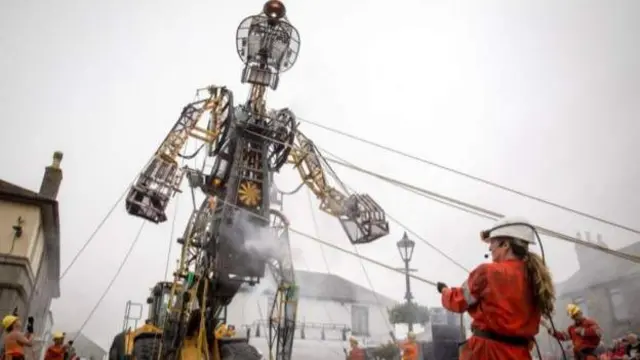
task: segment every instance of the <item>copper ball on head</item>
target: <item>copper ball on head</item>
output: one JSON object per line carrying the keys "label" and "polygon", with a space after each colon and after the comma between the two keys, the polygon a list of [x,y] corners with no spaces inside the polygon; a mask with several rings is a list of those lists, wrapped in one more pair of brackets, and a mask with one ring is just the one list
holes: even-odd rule
{"label": "copper ball on head", "polygon": [[281,1],[275,0],[271,0],[266,2],[263,8],[263,13],[271,19],[282,19],[286,13],[286,9],[284,5]]}

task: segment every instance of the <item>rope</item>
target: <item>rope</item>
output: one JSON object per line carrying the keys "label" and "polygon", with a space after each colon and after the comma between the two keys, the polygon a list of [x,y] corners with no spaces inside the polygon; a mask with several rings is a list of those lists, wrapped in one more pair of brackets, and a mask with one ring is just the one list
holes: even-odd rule
{"label": "rope", "polygon": [[446,171],[499,189],[517,195],[566,211],[615,227],[640,235],[640,230],[608,220],[598,216],[594,215],[565,206],[537,196],[531,195],[515,189],[460,171],[408,153],[352,134],[308,120],[297,117],[298,120],[359,142],[364,143],[389,152],[441,169]]}
{"label": "rope", "polygon": [[[288,227],[288,230],[293,233],[297,234],[320,244],[360,259],[371,263],[391,271],[405,276],[405,271],[388,265],[376,260],[346,249],[342,248],[303,231],[290,227]],[[410,277],[418,281],[436,287],[436,282],[431,281],[419,276],[413,274],[409,274]],[[246,211],[237,205],[232,203],[227,202],[221,199],[218,199],[220,202],[236,209]],[[266,221],[270,220],[269,218],[253,213],[251,215]]]}
{"label": "rope", "polygon": [[[501,214],[473,205],[425,189],[355,165],[351,163],[337,159],[330,158],[326,158],[325,161],[331,163],[336,164],[379,179],[424,197],[486,219],[496,220],[505,216]],[[539,233],[584,246],[621,258],[635,262],[640,264],[640,256],[629,254],[611,249],[579,239],[548,229],[537,226],[534,226]],[[271,141],[291,147],[292,146],[276,139],[270,138],[258,133],[247,131],[257,136],[260,136]]]}
{"label": "rope", "polygon": [[[309,239],[318,243],[336,250],[363,260],[386,269],[405,276],[405,271],[396,268],[360,254],[354,252],[340,247],[313,236],[309,234],[293,228],[289,228],[289,231]],[[409,274],[410,277],[415,280],[436,287],[436,282],[431,281],[419,276],[413,274]]]}
{"label": "rope", "polygon": [[[313,224],[314,228],[314,232],[315,236],[320,236],[319,228],[315,214],[313,205],[312,200],[311,193],[308,189],[307,194],[308,202],[312,217]],[[326,258],[324,250],[324,246],[320,245],[320,249],[322,257],[326,270],[327,274],[332,275],[328,262]],[[332,316],[327,307],[326,303],[322,303],[330,323],[334,323]],[[311,269],[303,253],[302,254],[302,258],[308,270],[312,270]]]}
{"label": "rope", "polygon": [[[164,278],[162,279],[168,280],[168,276],[170,267],[172,246],[174,241],[174,238],[176,222],[179,206],[180,194],[181,196],[182,192],[178,192],[175,197],[175,201],[174,214],[171,225],[167,255],[165,267]],[[186,159],[181,159],[181,167],[183,167]],[[194,165],[196,161],[194,157]],[[195,141],[194,144],[195,146]]]}
{"label": "rope", "polygon": [[78,251],[74,256],[69,264],[62,273],[59,280],[62,280],[68,272],[95,237],[99,231],[106,222],[113,212],[125,197],[129,191],[130,187],[134,184],[135,179],[127,186],[125,190],[120,196],[117,200],[112,206],[107,213],[99,223],[87,240],[86,240]]}
{"label": "rope", "polygon": [[179,205],[179,194],[176,198],[174,210],[174,214],[171,225],[167,255],[164,275],[163,279],[168,280],[168,276],[170,267],[172,246],[174,241],[174,237],[176,221]]}
{"label": "rope", "polygon": [[[505,216],[502,214],[475,206],[452,198],[441,195],[436,193],[378,173],[363,168],[337,159],[327,159],[327,161],[382,180],[396,185],[399,187],[410,191],[432,200],[438,199],[437,201],[443,204],[457,208],[471,214],[482,217],[486,219],[496,220]],[[626,253],[608,248],[582,240],[542,227],[534,226],[539,233],[596,250],[640,264],[640,256]]]}
{"label": "rope", "polygon": [[[376,302],[379,310],[383,319],[385,320],[385,324],[390,331],[394,330],[389,321],[387,315],[383,310],[384,306],[383,306],[370,278],[367,270],[364,264],[362,259],[359,259],[361,267],[368,282],[371,291],[374,296]],[[311,191],[307,188],[307,193],[315,230],[316,236],[319,236],[319,231],[317,221],[315,215],[313,211]],[[324,250],[324,246],[320,243],[321,254],[328,274],[332,275]],[[356,246],[353,244],[353,248],[356,254],[360,255]],[[351,316],[351,311],[345,307],[349,313]],[[330,319],[331,323],[333,321]],[[343,186],[347,186],[343,184]],[[326,303],[325,306],[326,309]]]}
{"label": "rope", "polygon": [[[471,271],[440,249],[414,231],[391,215],[385,211],[386,216],[397,224],[404,229],[414,237],[418,239],[425,244],[448,260],[455,265],[467,273]],[[318,147],[318,149],[325,153],[326,153],[335,158],[340,159],[344,163],[349,163],[342,158],[338,157],[338,156]],[[326,160],[329,161],[329,159]]]}
{"label": "rope", "polygon": [[140,238],[143,228],[146,223],[147,222],[143,221],[140,226],[138,231],[131,244],[114,275],[107,286],[103,293],[94,306],[89,314],[80,327],[75,336],[74,341],[77,339],[93,316],[102,302],[109,292],[113,286],[118,277],[125,265],[135,246]]}

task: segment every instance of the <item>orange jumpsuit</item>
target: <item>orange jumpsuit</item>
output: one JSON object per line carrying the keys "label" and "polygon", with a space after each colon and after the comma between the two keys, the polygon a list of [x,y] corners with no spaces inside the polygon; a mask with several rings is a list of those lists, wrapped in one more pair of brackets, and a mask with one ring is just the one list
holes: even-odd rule
{"label": "orange jumpsuit", "polygon": [[[574,354],[576,359],[593,360],[597,360],[597,356],[593,353],[600,343],[602,334],[600,328],[596,322],[588,318],[584,318],[577,324],[570,325],[567,332],[556,331],[553,335],[556,338],[562,341],[572,341]],[[579,334],[577,330],[579,328],[584,329],[584,334]]]}
{"label": "orange jumpsuit", "polygon": [[16,339],[8,338],[8,335],[5,339],[4,348],[4,355],[3,360],[25,360],[24,346],[19,343]]}
{"label": "orange jumpsuit", "polygon": [[365,360],[365,353],[363,349],[358,347],[353,347],[350,351],[348,357],[349,360]]}
{"label": "orange jumpsuit", "polygon": [[466,282],[459,288],[443,289],[442,294],[442,305],[448,310],[459,313],[467,311],[473,320],[472,325],[473,335],[463,347],[460,354],[460,360],[514,360],[531,359],[530,350],[532,349],[534,336],[538,333],[541,317],[540,311],[532,300],[531,288],[526,275],[526,264],[520,260],[507,260],[505,261],[483,264],[479,266],[471,272]]}
{"label": "orange jumpsuit", "polygon": [[65,354],[65,347],[62,345],[56,345],[54,344],[49,347],[46,352],[44,358],[44,360],[64,360]]}
{"label": "orange jumpsuit", "polygon": [[418,358],[418,346],[416,342],[414,341],[407,341],[402,344],[403,355],[402,356],[402,360],[417,360]]}

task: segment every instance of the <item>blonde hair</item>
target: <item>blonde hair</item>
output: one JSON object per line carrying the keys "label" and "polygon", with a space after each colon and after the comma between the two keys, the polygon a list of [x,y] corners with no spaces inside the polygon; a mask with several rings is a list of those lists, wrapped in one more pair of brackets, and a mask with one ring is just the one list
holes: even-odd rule
{"label": "blonde hair", "polygon": [[518,239],[514,239],[511,243],[513,253],[524,261],[527,269],[528,278],[530,282],[533,299],[536,305],[543,315],[550,317],[554,312],[556,296],[555,289],[550,271],[544,262],[541,256],[535,253],[529,251],[527,243]]}

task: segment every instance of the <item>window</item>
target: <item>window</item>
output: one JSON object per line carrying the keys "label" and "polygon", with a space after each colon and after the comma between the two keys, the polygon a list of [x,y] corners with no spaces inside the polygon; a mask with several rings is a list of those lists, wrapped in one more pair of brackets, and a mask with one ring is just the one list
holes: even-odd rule
{"label": "window", "polygon": [[175,295],[172,297],[172,288],[164,288],[162,296],[153,307],[157,307],[153,310],[151,305],[149,308],[150,312],[149,315],[149,319],[155,320],[157,326],[163,327],[166,320],[170,314],[169,303],[171,301],[172,306],[175,306],[179,296]]}
{"label": "window", "polygon": [[366,306],[352,305],[351,312],[351,327],[352,335],[357,336],[369,336],[369,310]]}
{"label": "window", "polygon": [[582,297],[578,297],[573,300],[573,303],[578,306],[581,310],[584,316],[587,317],[589,316],[588,306],[587,305],[587,301]]}
{"label": "window", "polygon": [[619,288],[609,289],[609,297],[615,319],[621,321],[625,321],[630,319],[629,309],[628,305],[625,301],[623,294]]}

